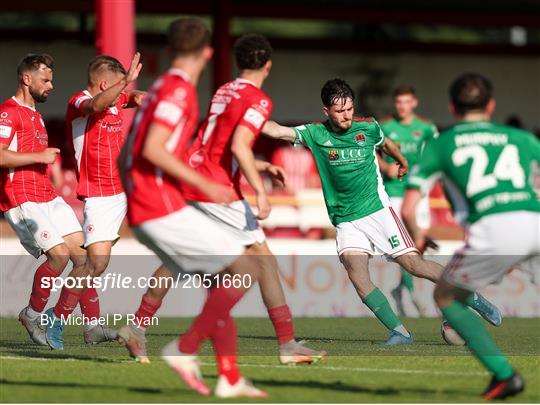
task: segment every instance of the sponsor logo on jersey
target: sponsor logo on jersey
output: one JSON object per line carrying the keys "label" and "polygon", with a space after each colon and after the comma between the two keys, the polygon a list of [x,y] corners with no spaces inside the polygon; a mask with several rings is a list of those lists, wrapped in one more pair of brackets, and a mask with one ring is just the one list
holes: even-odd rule
{"label": "sponsor logo on jersey", "polygon": [[113,115],[118,115],[118,110],[116,106],[111,106],[113,107],[109,107],[109,113]]}
{"label": "sponsor logo on jersey", "polygon": [[391,132],[389,136],[392,140],[393,139],[397,138],[397,134],[395,132],[392,132],[392,134]]}
{"label": "sponsor logo on jersey", "polygon": [[413,136],[416,137],[420,137],[422,133],[420,133],[422,132],[418,130],[414,130],[412,133]]}
{"label": "sponsor logo on jersey", "polygon": [[364,146],[366,142],[366,136],[364,133],[360,133],[356,135],[355,134],[355,139],[356,143],[360,146]]}
{"label": "sponsor logo on jersey", "polygon": [[329,153],[329,159],[330,161],[334,161],[339,159],[339,152],[336,150],[330,150]]}
{"label": "sponsor logo on jersey", "polygon": [[332,142],[330,140],[326,140],[328,141],[324,142],[323,146],[333,146]]}
{"label": "sponsor logo on jersey", "polygon": [[8,126],[2,125],[0,125],[0,138],[8,138],[10,137],[12,128]]}

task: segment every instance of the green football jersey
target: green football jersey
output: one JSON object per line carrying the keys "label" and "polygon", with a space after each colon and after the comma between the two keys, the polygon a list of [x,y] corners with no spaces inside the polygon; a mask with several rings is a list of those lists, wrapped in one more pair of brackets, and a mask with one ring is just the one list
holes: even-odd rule
{"label": "green football jersey", "polygon": [[[417,164],[420,158],[423,148],[428,140],[438,137],[438,132],[435,126],[429,121],[415,115],[412,122],[408,125],[402,124],[394,118],[383,120],[380,123],[385,136],[389,138],[399,147],[400,151],[407,160],[410,168]],[[406,190],[406,178],[401,181],[396,178],[390,178],[383,175],[384,185],[389,196],[394,197],[403,197]],[[396,162],[392,157],[384,155],[385,162]]]}
{"label": "green football jersey", "polygon": [[320,175],[325,201],[330,219],[334,225],[355,220],[369,215],[388,205],[388,198],[383,185],[375,154],[375,148],[383,143],[384,135],[378,123],[373,119],[355,119],[350,129],[345,132],[339,133],[334,132],[328,122],[302,125],[295,128],[296,136],[295,143],[300,143],[311,149]]}
{"label": "green football jersey", "polygon": [[485,121],[459,123],[445,131],[436,139],[427,144],[419,164],[414,167],[408,184],[408,188],[420,188],[426,193],[438,178],[442,178],[444,186],[457,218],[461,222],[472,223],[487,215],[515,211],[540,211],[540,205],[533,187],[534,168],[538,163],[540,152],[540,144],[534,135],[522,130]]}

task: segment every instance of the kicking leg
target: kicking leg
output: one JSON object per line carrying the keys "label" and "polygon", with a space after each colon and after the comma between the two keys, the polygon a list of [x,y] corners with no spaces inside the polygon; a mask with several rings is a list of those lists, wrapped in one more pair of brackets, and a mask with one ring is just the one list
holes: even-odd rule
{"label": "kicking leg", "polygon": [[400,344],[408,344],[413,342],[411,335],[405,328],[398,317],[392,309],[387,299],[381,291],[371,281],[368,268],[369,256],[363,252],[350,250],[341,254],[340,258],[357,293],[363,302],[375,315],[379,320],[390,332],[390,336],[386,343],[387,345]]}

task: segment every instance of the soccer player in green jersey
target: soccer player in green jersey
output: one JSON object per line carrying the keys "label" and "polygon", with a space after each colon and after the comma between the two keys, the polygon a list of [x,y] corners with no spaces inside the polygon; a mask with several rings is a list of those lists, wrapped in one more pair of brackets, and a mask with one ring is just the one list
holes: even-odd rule
{"label": "soccer player in green jersey", "polygon": [[[416,164],[427,141],[438,136],[437,128],[428,120],[414,113],[418,105],[418,101],[415,90],[411,85],[400,85],[394,90],[393,95],[395,114],[379,121],[384,134],[388,137],[399,147],[400,151],[407,160],[411,168]],[[401,219],[401,207],[406,188],[406,182],[398,179],[398,167],[390,156],[378,154],[378,161],[383,177],[383,182],[393,208]],[[427,310],[426,305],[419,296],[415,294],[413,278],[410,274],[402,269],[400,284],[390,293],[396,302],[399,315],[405,315],[402,299],[402,293],[404,289],[408,290],[412,301],[421,316],[425,315]],[[419,228],[425,237],[430,226],[430,215],[429,198],[427,194],[419,203],[416,214]],[[430,246],[435,246],[430,240]],[[417,244],[417,248],[423,249]]]}
{"label": "soccer player in green jersey", "polygon": [[[368,269],[368,258],[377,252],[387,255],[413,275],[434,281],[438,280],[444,268],[435,262],[425,260],[420,256],[411,238],[391,205],[383,185],[376,157],[376,148],[381,148],[385,154],[393,157],[398,163],[398,178],[407,175],[408,163],[395,144],[384,136],[378,123],[373,118],[361,119],[354,118],[354,93],[348,84],[340,79],[332,79],[324,85],[321,92],[324,113],[328,118],[327,122],[303,125],[293,128],[282,126],[273,121],[268,121],[263,128],[263,133],[269,137],[302,144],[310,148],[315,158],[322,184],[325,201],[330,219],[336,229],[337,252],[358,294],[362,300],[389,331],[388,345],[413,343],[413,339],[392,309],[383,293],[372,283]],[[471,300],[471,304],[484,316],[493,309],[480,300]]]}
{"label": "soccer player in green jersey", "polygon": [[489,370],[493,377],[483,396],[488,400],[515,395],[524,390],[524,382],[499,349],[476,316],[467,309],[464,303],[474,290],[499,282],[514,267],[530,272],[534,282],[538,280],[540,252],[540,205],[532,185],[532,166],[538,164],[540,153],[540,143],[533,135],[525,131],[492,123],[490,119],[495,107],[491,83],[480,74],[464,74],[456,79],[450,87],[451,111],[459,122],[427,145],[420,162],[408,184],[403,206],[403,217],[414,236],[419,235],[415,217],[415,207],[434,181],[441,178],[454,209],[461,212],[463,221],[467,226],[467,238],[465,246],[456,253],[446,268],[434,292],[434,298],[444,317],[466,342],[473,355]]}

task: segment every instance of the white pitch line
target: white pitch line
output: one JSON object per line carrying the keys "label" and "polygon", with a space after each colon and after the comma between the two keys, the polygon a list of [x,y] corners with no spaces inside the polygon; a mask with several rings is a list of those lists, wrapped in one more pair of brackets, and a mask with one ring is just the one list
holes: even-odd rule
{"label": "white pitch line", "polygon": [[[239,367],[252,368],[277,368],[282,370],[299,371],[309,370],[310,371],[339,371],[362,372],[387,373],[392,374],[422,374],[439,375],[462,376],[482,376],[487,375],[487,372],[472,372],[452,371],[430,370],[406,369],[369,368],[363,367],[351,367],[318,365],[297,367],[289,367],[282,365],[252,364],[253,363],[239,363]],[[14,356],[0,356],[0,361],[4,359],[9,360],[51,361],[50,360],[75,362],[76,361],[91,361],[91,359],[86,360],[73,358],[45,358]],[[136,364],[135,360],[120,360],[113,363],[125,363]],[[215,363],[200,362],[201,366],[215,366]]]}
{"label": "white pitch line", "polygon": [[[442,375],[474,376],[480,376],[487,375],[487,372],[474,372],[448,371],[426,370],[402,369],[371,368],[359,367],[326,366],[318,365],[295,367],[295,366],[273,365],[256,364],[246,363],[239,363],[239,367],[258,368],[278,368],[284,370],[288,369],[291,370],[315,370],[341,371],[364,372],[394,373],[396,374],[419,374]],[[214,363],[200,363],[206,366],[215,365]]]}

